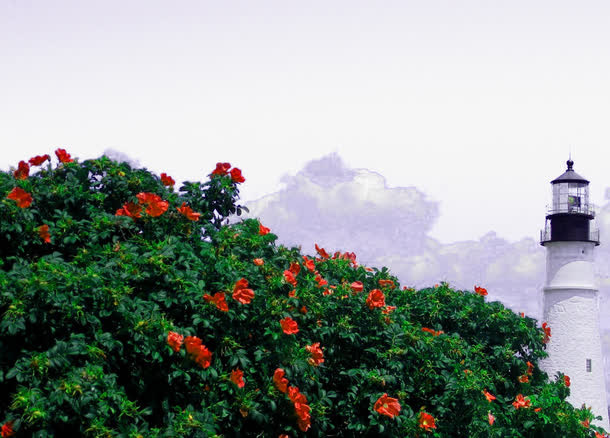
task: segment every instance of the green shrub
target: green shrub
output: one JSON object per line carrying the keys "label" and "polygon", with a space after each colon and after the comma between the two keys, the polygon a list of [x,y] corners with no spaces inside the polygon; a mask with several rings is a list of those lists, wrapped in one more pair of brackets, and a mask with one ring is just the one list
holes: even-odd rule
{"label": "green shrub", "polygon": [[253,218],[228,226],[226,218],[245,209],[236,203],[242,173],[220,162],[206,183],[185,182],[177,192],[165,174],[159,175],[105,158],[80,162],[58,149],[58,165],[45,161],[35,174],[24,161],[16,171],[0,172],[0,418],[4,423],[3,435],[28,436],[154,437],[341,436],[585,437],[595,435],[591,411],[574,408],[564,400],[570,392],[561,374],[551,383],[536,363],[544,354],[544,333],[531,318],[518,316],[497,302],[485,303],[484,291],[455,291],[446,283],[420,290],[402,287],[388,270],[358,266],[354,253],[329,254],[320,247],[315,258],[274,243],[277,237]]}

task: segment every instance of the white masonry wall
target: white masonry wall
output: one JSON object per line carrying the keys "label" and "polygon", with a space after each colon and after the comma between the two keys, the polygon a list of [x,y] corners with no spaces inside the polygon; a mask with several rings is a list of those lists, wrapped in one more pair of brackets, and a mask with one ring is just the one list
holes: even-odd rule
{"label": "white masonry wall", "polygon": [[[547,345],[548,357],[541,362],[542,367],[553,380],[558,370],[571,378],[569,402],[578,409],[584,404],[591,407],[595,416],[603,416],[602,422],[594,422],[610,431],[608,419],[608,406],[606,398],[605,381],[599,325],[598,292],[595,282],[594,269],[594,252],[595,244],[590,242],[549,242],[545,243],[547,253],[547,279],[543,294],[543,322],[547,322],[551,329],[551,338]],[[587,371],[587,359],[590,359],[591,371]]]}

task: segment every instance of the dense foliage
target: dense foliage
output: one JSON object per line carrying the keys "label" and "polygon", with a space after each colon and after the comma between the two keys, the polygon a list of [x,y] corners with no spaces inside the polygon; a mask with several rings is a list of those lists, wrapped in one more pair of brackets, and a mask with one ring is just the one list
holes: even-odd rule
{"label": "dense foliage", "polygon": [[56,165],[48,156],[35,157],[0,175],[0,416],[3,436],[177,437],[302,436],[584,437],[596,435],[590,411],[571,407],[564,399],[569,393],[569,377],[554,375],[551,383],[537,365],[549,332],[536,327],[536,321],[506,309],[500,302],[485,302],[486,290],[478,286],[474,291],[454,290],[446,283],[419,290],[401,286],[388,270],[359,266],[353,253],[329,255],[322,247],[315,256],[305,256],[297,249],[275,244],[276,236],[254,218],[229,225],[225,218],[244,209],[236,204],[242,171],[220,162],[205,183],[184,183],[177,192],[172,179],[105,158],[79,162],[58,149]]}

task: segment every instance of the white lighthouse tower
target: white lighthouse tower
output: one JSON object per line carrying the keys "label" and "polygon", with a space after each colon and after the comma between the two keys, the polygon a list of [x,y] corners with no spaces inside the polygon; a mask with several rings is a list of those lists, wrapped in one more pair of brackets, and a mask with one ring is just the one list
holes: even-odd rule
{"label": "white lighthouse tower", "polygon": [[541,362],[541,366],[552,379],[558,371],[571,378],[569,402],[575,407],[590,406],[594,415],[602,417],[602,421],[594,422],[609,431],[608,412],[599,326],[598,293],[594,275],[594,248],[599,245],[599,231],[591,226],[595,213],[589,201],[589,182],[573,171],[573,162],[570,158],[565,173],[552,181],[552,205],[546,216],[545,229],[541,231],[541,243],[546,249],[546,282],[543,294],[543,320],[551,327],[551,336],[547,346],[548,357]]}

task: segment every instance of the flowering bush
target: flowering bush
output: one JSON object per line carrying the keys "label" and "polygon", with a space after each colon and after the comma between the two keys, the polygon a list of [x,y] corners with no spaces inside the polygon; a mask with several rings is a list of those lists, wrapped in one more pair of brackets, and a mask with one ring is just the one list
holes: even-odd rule
{"label": "flowering bush", "polygon": [[179,437],[238,436],[365,436],[460,437],[559,436],[582,437],[601,435],[589,410],[574,408],[565,402],[570,383],[569,376],[552,376],[553,382],[537,367],[551,328],[539,329],[535,320],[517,315],[496,302],[486,303],[486,291],[478,285],[474,291],[454,290],[445,283],[420,290],[402,287],[388,270],[359,266],[354,253],[328,252],[316,244],[316,255],[302,255],[298,249],[276,245],[274,232],[253,218],[228,226],[226,218],[245,209],[235,204],[245,175],[228,163],[218,163],[204,183],[186,182],[176,190],[175,180],[105,158],[81,161],[59,148],[53,158],[45,153],[0,174],[0,416],[2,436]]}

